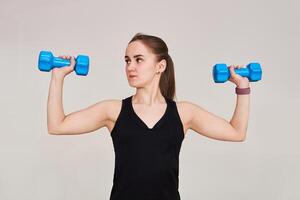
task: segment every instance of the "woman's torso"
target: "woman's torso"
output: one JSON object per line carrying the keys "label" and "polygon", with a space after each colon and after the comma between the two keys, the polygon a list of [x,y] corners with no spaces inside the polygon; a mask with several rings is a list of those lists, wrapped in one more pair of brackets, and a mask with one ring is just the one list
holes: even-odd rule
{"label": "woman's torso", "polygon": [[132,102],[132,96],[122,99],[120,106],[111,107],[116,117],[114,122],[106,126],[110,131],[113,142],[115,157],[115,166],[113,182],[113,186],[111,192],[110,200],[135,200],[139,199],[148,200],[180,200],[180,195],[178,190],[179,160],[179,155],[181,144],[185,136],[186,129],[180,115],[175,101],[165,98],[167,104],[158,106],[147,111],[136,108]]}

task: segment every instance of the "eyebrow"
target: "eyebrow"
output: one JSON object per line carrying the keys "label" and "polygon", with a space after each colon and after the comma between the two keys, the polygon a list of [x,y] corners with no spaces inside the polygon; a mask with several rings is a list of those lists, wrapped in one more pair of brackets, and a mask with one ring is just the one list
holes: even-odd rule
{"label": "eyebrow", "polygon": [[[139,54],[137,55],[132,56],[135,58],[138,57],[145,57],[143,55]],[[129,58],[130,57],[126,55],[125,58]]]}

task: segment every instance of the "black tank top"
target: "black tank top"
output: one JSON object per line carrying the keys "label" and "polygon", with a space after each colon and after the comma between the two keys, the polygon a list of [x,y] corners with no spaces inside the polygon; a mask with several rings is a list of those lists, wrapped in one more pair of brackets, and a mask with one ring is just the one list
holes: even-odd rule
{"label": "black tank top", "polygon": [[115,155],[115,165],[112,190],[111,188],[110,200],[180,200],[180,195],[178,189],[179,177],[179,155],[182,142],[184,138],[183,126],[176,106],[176,102],[171,99],[165,98],[167,103],[167,107],[163,115],[152,128],[149,128],[139,117],[135,112],[132,105],[132,96],[122,99],[122,106],[119,115],[111,132]]}

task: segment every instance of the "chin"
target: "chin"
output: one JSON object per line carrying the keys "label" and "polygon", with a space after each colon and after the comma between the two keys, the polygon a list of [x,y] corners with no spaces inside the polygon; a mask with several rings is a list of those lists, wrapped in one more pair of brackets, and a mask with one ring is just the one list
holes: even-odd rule
{"label": "chin", "polygon": [[139,88],[144,86],[141,84],[139,84],[135,82],[128,81],[130,87]]}

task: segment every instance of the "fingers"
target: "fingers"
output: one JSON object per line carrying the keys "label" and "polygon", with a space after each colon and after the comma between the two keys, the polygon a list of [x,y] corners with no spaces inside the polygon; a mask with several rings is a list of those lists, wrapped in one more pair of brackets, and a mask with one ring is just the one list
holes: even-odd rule
{"label": "fingers", "polygon": [[75,57],[70,55],[59,55],[58,57],[63,59],[67,59],[70,60],[71,59],[75,59]]}
{"label": "fingers", "polygon": [[244,68],[244,65],[230,65],[229,68],[231,68],[235,69],[235,68],[239,69]]}
{"label": "fingers", "polygon": [[64,59],[70,60],[70,65],[68,66],[74,67],[76,62],[75,59],[75,57],[70,55],[60,55],[57,57]]}
{"label": "fingers", "polygon": [[233,78],[239,77],[238,76],[238,75],[235,71],[234,72],[235,68],[239,69],[243,67],[242,65],[230,65],[229,68],[230,73]]}
{"label": "fingers", "polygon": [[230,65],[229,68],[238,68],[239,69],[244,67],[244,65]]}
{"label": "fingers", "polygon": [[235,70],[234,72],[235,68],[240,69],[245,67],[242,65],[230,65],[229,68],[229,72],[230,70],[231,74],[235,76],[236,74],[236,73]]}
{"label": "fingers", "polygon": [[71,64],[69,65],[75,65],[75,60],[74,56],[72,56],[68,59],[72,59],[70,60]]}
{"label": "fingers", "polygon": [[58,57],[63,59],[67,59],[71,61],[71,63],[74,63],[75,61],[75,57],[70,55],[59,55]]}
{"label": "fingers", "polygon": [[229,66],[229,70],[231,74],[231,76],[235,76],[236,74],[234,70],[236,67],[237,66],[231,65]]}

